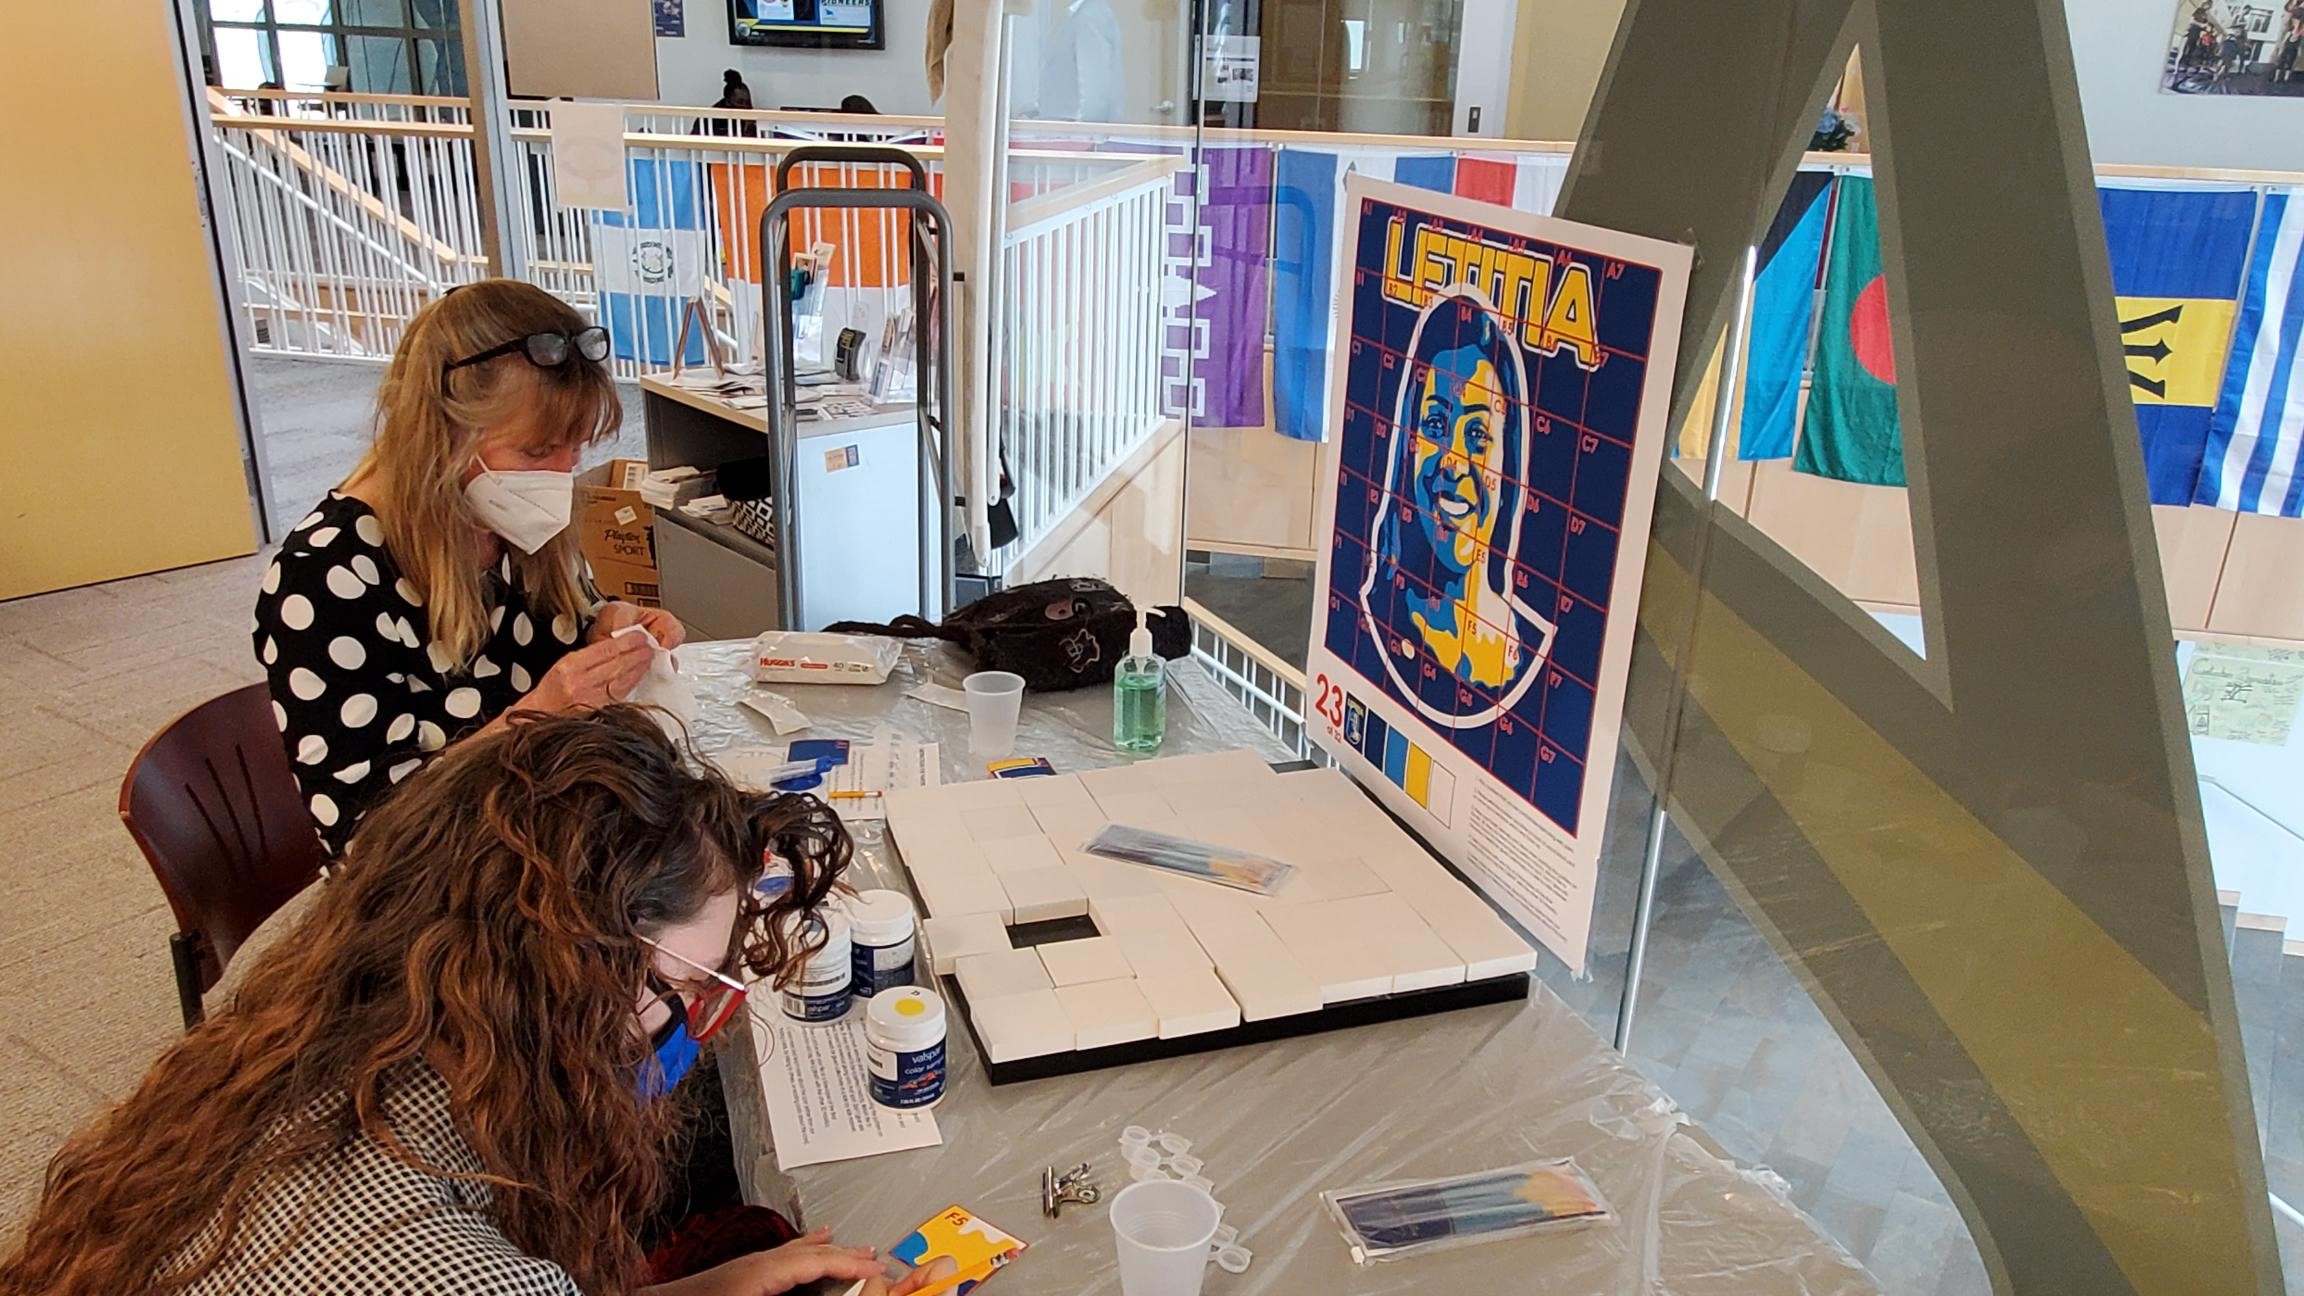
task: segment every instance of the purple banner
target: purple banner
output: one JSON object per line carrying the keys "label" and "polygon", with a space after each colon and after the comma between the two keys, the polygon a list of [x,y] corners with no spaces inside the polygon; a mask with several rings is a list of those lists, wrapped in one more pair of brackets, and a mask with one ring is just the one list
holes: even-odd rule
{"label": "purple banner", "polygon": [[1260,147],[1203,149],[1198,175],[1178,178],[1204,182],[1196,250],[1198,271],[1187,334],[1194,362],[1191,377],[1193,427],[1263,427],[1266,422],[1265,352],[1271,321],[1270,281],[1274,162],[1272,149]]}

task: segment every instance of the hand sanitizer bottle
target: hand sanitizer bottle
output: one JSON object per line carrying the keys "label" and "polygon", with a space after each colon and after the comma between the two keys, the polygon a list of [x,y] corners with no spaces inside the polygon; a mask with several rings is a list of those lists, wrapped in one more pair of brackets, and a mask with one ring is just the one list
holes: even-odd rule
{"label": "hand sanitizer bottle", "polygon": [[1116,665],[1114,676],[1114,746],[1123,751],[1145,755],[1157,751],[1163,741],[1165,729],[1166,662],[1155,653],[1145,609],[1137,608],[1137,627],[1130,635],[1128,655]]}

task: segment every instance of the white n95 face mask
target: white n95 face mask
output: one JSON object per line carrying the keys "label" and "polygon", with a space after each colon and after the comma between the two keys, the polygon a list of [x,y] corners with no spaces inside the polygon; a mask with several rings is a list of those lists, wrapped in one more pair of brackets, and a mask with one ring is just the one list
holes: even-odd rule
{"label": "white n95 face mask", "polygon": [[495,471],[483,465],[481,473],[464,486],[465,496],[478,522],[524,552],[532,555],[568,526],[572,512],[573,473],[558,471]]}

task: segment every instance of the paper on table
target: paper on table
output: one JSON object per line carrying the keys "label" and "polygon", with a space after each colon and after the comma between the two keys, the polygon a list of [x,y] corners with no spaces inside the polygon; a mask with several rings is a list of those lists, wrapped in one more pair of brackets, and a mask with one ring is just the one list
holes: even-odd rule
{"label": "paper on table", "polygon": [[824,793],[844,819],[863,821],[885,819],[885,798],[877,793],[941,784],[940,744],[894,740],[852,749],[848,764],[829,770]]}
{"label": "paper on table", "polygon": [[964,712],[967,708],[965,691],[933,683],[924,683],[907,691],[906,696],[937,706]]}
{"label": "paper on table", "polygon": [[[899,1112],[874,1104],[869,1095],[862,1003],[837,1023],[805,1025],[763,1011],[752,1014],[753,1026],[771,1036],[759,1072],[778,1165],[783,1170],[942,1144],[941,1135],[932,1112]],[[763,986],[758,992],[764,1002],[772,997]]]}
{"label": "paper on table", "polygon": [[2222,643],[2197,645],[2181,686],[2191,734],[2272,746],[2286,746],[2304,694],[2304,651]]}
{"label": "paper on table", "polygon": [[551,144],[556,195],[563,206],[625,210],[627,203],[625,172],[624,113],[621,103],[583,103],[564,101],[551,105]]}

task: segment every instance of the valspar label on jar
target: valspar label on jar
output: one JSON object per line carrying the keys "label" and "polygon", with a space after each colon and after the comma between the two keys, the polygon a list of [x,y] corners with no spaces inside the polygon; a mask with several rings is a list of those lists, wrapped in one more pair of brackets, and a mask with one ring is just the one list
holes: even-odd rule
{"label": "valspar label on jar", "polygon": [[828,909],[815,916],[794,915],[788,922],[795,943],[803,946],[816,939],[821,928],[822,945],[791,977],[780,992],[781,1005],[787,1017],[804,1022],[829,1022],[845,1017],[851,1005],[852,955],[848,919],[837,911]]}
{"label": "valspar label on jar", "polygon": [[922,1109],[941,1100],[946,1070],[946,1009],[935,991],[905,985],[874,996],[865,1015],[869,1093],[877,1104],[894,1109]]}

